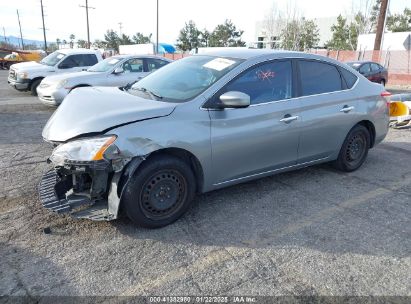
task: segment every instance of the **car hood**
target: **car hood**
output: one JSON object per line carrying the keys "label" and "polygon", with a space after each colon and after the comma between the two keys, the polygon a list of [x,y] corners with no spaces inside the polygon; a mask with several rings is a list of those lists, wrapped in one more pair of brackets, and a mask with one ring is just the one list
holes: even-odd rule
{"label": "car hood", "polygon": [[86,134],[101,133],[121,125],[139,121],[171,115],[177,104],[145,99],[132,95],[117,88],[103,87],[85,87],[73,91],[65,98],[63,102],[51,117],[44,128],[42,134],[43,138],[47,141],[56,142],[64,142],[78,136]]}
{"label": "car hood", "polygon": [[12,65],[12,68],[17,71],[29,72],[38,71],[54,71],[54,67],[46,65],[44,65],[34,61],[30,61],[32,62],[25,62],[17,63]]}

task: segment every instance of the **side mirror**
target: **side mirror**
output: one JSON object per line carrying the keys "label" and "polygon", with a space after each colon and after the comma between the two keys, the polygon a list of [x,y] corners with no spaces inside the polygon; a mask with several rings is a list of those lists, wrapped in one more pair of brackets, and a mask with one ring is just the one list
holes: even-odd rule
{"label": "side mirror", "polygon": [[224,108],[244,108],[250,106],[250,96],[244,93],[236,91],[231,91],[221,95],[219,98],[221,102],[221,107]]}
{"label": "side mirror", "polygon": [[117,67],[113,72],[113,74],[120,74],[124,72],[124,69],[121,67]]}

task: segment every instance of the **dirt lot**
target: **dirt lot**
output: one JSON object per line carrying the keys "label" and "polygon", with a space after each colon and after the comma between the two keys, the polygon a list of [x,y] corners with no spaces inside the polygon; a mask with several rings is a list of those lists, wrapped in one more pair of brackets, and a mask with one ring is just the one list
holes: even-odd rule
{"label": "dirt lot", "polygon": [[[391,130],[384,143],[371,150],[367,162],[358,172],[343,174],[326,165],[314,167],[259,180],[203,195],[197,198],[192,208],[181,220],[163,229],[147,230],[134,227],[127,218],[107,223],[73,219],[48,212],[41,207],[36,192],[36,186],[43,171],[47,169],[45,161],[51,150],[50,145],[42,141],[41,129],[54,110],[43,106],[27,93],[19,93],[8,87],[5,70],[0,73],[0,295],[289,295],[411,295],[411,129]],[[42,229],[49,226],[52,234],[44,234]]]}

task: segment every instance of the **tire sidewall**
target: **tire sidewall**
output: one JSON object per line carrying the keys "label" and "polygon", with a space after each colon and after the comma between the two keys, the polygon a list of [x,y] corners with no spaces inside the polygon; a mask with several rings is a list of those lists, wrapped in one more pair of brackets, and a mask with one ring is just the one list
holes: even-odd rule
{"label": "tire sidewall", "polygon": [[30,86],[31,95],[36,96],[37,96],[37,88],[40,83],[41,83],[42,79],[38,79],[32,82],[31,87]]}
{"label": "tire sidewall", "polygon": [[[128,217],[135,223],[140,226],[148,228],[157,228],[165,226],[172,223],[182,216],[189,208],[196,191],[195,177],[189,165],[188,165],[183,161],[176,157],[168,156],[154,156],[154,157],[142,163],[141,165],[130,179],[124,190],[121,204],[122,204]],[[170,169],[177,170],[185,179],[187,187],[187,191],[186,198],[179,210],[168,218],[157,220],[150,219],[145,215],[141,207],[140,196],[141,190],[147,179],[155,173],[155,172],[164,169]]]}
{"label": "tire sidewall", "polygon": [[[367,157],[370,144],[370,136],[369,132],[367,128],[361,125],[357,125],[353,128],[352,128],[345,139],[336,162],[336,165],[338,169],[348,172],[354,171],[361,167]],[[365,152],[360,161],[355,165],[350,164],[346,159],[345,155],[347,151],[349,143],[352,137],[359,133],[363,133],[366,140]]]}

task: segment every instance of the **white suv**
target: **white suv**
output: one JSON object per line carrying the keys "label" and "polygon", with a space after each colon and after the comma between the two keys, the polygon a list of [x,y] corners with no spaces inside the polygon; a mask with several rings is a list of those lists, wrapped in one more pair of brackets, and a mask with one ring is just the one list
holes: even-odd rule
{"label": "white suv", "polygon": [[10,67],[8,82],[14,88],[21,91],[31,91],[31,95],[37,95],[36,88],[46,76],[54,75],[58,73],[68,73],[82,71],[102,60],[102,56],[98,50],[80,49],[61,49],[52,53],[39,62],[25,62],[14,64]]}

